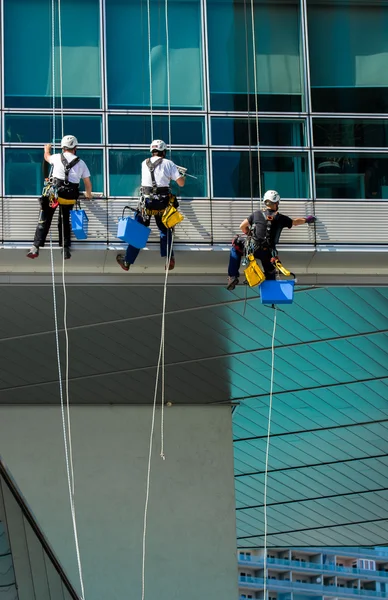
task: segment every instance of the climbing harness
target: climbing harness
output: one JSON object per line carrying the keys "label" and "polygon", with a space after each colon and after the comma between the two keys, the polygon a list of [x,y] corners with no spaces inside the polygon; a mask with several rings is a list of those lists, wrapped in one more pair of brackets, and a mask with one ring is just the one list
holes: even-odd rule
{"label": "climbing harness", "polygon": [[[79,546],[75,506],[75,491],[70,414],[69,385],[69,343],[67,325],[67,299],[64,270],[65,255],[63,252],[62,269],[62,280],[64,299],[64,326],[66,345],[65,387],[66,401],[66,412],[62,380],[62,376],[57,308],[55,274],[53,245],[51,227],[50,230],[50,253],[52,285],[57,363],[58,373],[61,413],[67,477],[70,505],[76,553],[82,600],[85,598],[82,568]],[[56,119],[56,106],[55,39],[55,0],[51,0],[51,33],[52,87],[53,149],[55,153],[56,135],[55,125]],[[63,136],[63,98],[62,63],[61,12],[60,0],[57,0],[58,14],[59,48],[61,114],[62,138]],[[54,190],[53,181],[48,181],[46,192],[51,195],[51,201],[55,200],[56,184]],[[64,232],[64,222],[62,217],[62,240]]]}

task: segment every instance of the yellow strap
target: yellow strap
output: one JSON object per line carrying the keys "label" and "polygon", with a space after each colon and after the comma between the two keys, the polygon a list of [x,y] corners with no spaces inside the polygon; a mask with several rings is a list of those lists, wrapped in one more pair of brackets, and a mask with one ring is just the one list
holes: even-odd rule
{"label": "yellow strap", "polygon": [[77,202],[76,201],[75,199],[66,199],[58,197],[58,200],[59,204],[66,205],[73,205]]}
{"label": "yellow strap", "polygon": [[280,272],[286,276],[290,276],[291,274],[291,272],[286,269],[279,260],[276,260],[275,262],[275,266]]}

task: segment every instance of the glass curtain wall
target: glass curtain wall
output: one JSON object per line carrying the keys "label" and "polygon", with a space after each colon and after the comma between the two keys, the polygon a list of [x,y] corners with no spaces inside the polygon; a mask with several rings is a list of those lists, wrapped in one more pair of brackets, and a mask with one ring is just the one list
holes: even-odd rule
{"label": "glass curtain wall", "polygon": [[[58,22],[58,0],[53,1],[55,27],[52,33],[52,0],[3,0],[2,25],[3,32],[1,122],[3,196],[11,207],[13,197],[35,205],[42,186],[42,144],[72,132],[79,139],[79,155],[90,164],[95,190],[105,193],[110,203],[136,198],[140,183],[140,163],[147,154],[152,136],[171,142],[172,159],[198,178],[190,180],[180,194],[189,201],[233,202],[237,210],[248,199],[258,199],[260,187],[277,189],[285,201],[320,201],[388,199],[388,78],[386,66],[388,54],[388,0],[167,0],[121,0],[67,0],[61,3],[61,28]],[[57,114],[53,122],[53,97]],[[208,209],[209,219],[217,213]]]}

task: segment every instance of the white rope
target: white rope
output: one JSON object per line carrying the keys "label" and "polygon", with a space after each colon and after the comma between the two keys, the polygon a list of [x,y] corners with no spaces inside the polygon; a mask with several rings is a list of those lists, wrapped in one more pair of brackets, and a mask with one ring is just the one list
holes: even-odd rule
{"label": "white rope", "polygon": [[147,526],[150,486],[151,465],[153,446],[153,441],[155,425],[156,405],[160,371],[162,372],[162,396],[161,439],[161,457],[165,460],[164,449],[164,432],[163,434],[164,424],[164,351],[165,329],[165,314],[167,293],[168,269],[168,265],[171,258],[173,246],[173,231],[171,241],[170,252],[166,259],[166,270],[164,286],[163,299],[162,326],[161,336],[154,391],[151,426],[149,442],[147,473],[146,484],[146,494],[144,514],[143,527],[142,558],[142,565],[141,586],[142,584],[141,600],[145,600],[145,570],[146,548]]}
{"label": "white rope", "polygon": [[256,49],[255,28],[254,5],[254,0],[251,0],[251,9],[252,31],[252,48],[253,58],[254,80],[255,106],[256,133],[257,139],[257,150],[258,172],[259,196],[260,204],[261,209],[262,207],[262,194],[261,171],[260,144],[259,125],[259,119],[258,96],[257,73]]}
{"label": "white rope", "polygon": [[263,600],[267,600],[267,536],[268,530],[267,507],[268,472],[269,455],[270,447],[271,422],[272,414],[273,395],[274,375],[275,351],[275,339],[277,319],[277,310],[275,307],[274,312],[274,319],[271,348],[271,369],[270,392],[269,398],[268,421],[265,462],[264,487],[264,499],[263,503],[264,521],[264,569]]}
{"label": "white rope", "polygon": [[153,96],[152,73],[152,69],[151,46],[151,17],[150,4],[150,0],[147,0],[147,14],[148,36],[148,42],[149,64],[149,80],[150,102],[150,114],[151,136],[151,140],[153,140],[154,131],[153,128]]}
{"label": "white rope", "polygon": [[58,34],[59,56],[59,72],[60,94],[60,104],[61,126],[61,139],[64,135],[64,118],[63,95],[63,72],[62,49],[62,35],[61,12],[61,0],[58,0]]}
{"label": "white rope", "polygon": [[[62,424],[67,478],[73,529],[82,600],[85,598],[83,577],[79,546],[74,497],[74,476],[72,458],[72,451],[69,458],[68,438],[70,447],[71,447],[71,440],[70,429],[67,433],[65,413],[60,354],[59,334],[57,309],[54,258],[52,238],[52,232],[50,227],[50,253],[54,317],[57,361]],[[56,120],[55,51],[55,0],[52,0],[51,4],[52,12],[52,88],[53,110],[53,151],[55,151],[56,129]],[[67,325],[67,299],[64,275],[64,262],[63,265],[62,275],[63,279],[64,299],[64,326],[66,341],[66,379],[67,413],[68,422],[70,428],[68,385],[69,376],[68,372],[69,358],[69,351]],[[62,128],[63,126],[63,105],[61,60],[61,42],[60,44],[60,86],[62,117]],[[60,12],[60,0],[58,0],[58,13],[59,29],[61,29]],[[62,241],[64,241],[63,236],[64,219],[62,214]]]}
{"label": "white rope", "polygon": [[169,156],[171,160],[171,145],[172,141],[171,130],[171,99],[170,76],[170,61],[169,38],[169,34],[168,11],[168,0],[165,0],[165,18],[166,40],[166,62],[167,84],[167,94],[168,116],[168,138]]}

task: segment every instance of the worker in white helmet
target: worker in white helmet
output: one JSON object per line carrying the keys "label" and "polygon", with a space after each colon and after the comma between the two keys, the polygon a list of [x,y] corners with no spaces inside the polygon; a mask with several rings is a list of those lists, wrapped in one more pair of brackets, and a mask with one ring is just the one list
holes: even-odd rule
{"label": "worker in white helmet", "polygon": [[92,187],[89,169],[83,160],[76,156],[78,141],[74,135],[65,135],[61,141],[61,153],[51,154],[51,144],[45,144],[44,149],[44,158],[51,166],[50,183],[46,185],[40,200],[41,208],[38,225],[36,229],[33,245],[27,255],[28,258],[34,259],[39,256],[39,248],[44,246],[51,224],[54,213],[58,205],[60,207],[58,220],[59,238],[59,245],[63,247],[62,251],[66,260],[71,258],[70,245],[71,247],[70,213],[79,196],[79,183],[82,178],[85,186],[85,197],[89,199],[92,197]]}
{"label": "worker in white helmet", "polygon": [[[266,280],[276,279],[276,268],[273,260],[276,255],[276,246],[279,241],[281,233],[284,228],[290,228],[304,224],[310,224],[315,222],[316,217],[311,215],[294,219],[280,213],[279,210],[280,197],[277,191],[272,190],[268,190],[265,194],[263,199],[265,207],[264,211],[259,209],[255,211],[246,219],[241,223],[240,228],[244,234],[250,234],[250,252],[261,261]],[[232,242],[228,271],[228,279],[227,290],[233,290],[239,282],[239,270],[242,258],[246,251],[246,237],[236,236]]]}
{"label": "worker in white helmet", "polygon": [[[141,197],[140,208],[135,217],[137,221],[149,227],[151,216],[154,216],[156,224],[160,232],[160,251],[161,257],[170,256],[168,269],[172,270],[175,266],[175,260],[173,250],[171,251],[172,230],[167,228],[162,221],[163,213],[172,200],[174,205],[177,209],[178,205],[176,197],[171,194],[170,181],[174,181],[182,188],[185,184],[185,169],[176,165],[170,160],[166,159],[167,146],[163,140],[154,140],[150,146],[151,157],[142,162],[141,173]],[[140,250],[129,244],[125,254],[117,254],[116,261],[123,270],[128,271],[130,267],[135,261]]]}

